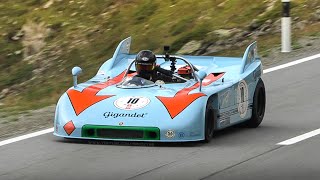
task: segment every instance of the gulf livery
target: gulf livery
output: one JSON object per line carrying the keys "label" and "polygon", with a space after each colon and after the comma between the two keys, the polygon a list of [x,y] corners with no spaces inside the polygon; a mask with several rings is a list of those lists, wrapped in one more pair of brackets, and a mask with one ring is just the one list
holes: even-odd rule
{"label": "gulf livery", "polygon": [[154,82],[138,77],[139,84],[131,84],[130,80],[137,75],[134,64],[136,54],[129,54],[131,40],[130,36],[119,44],[112,58],[105,62],[94,77],[86,82],[78,84],[76,79],[82,71],[78,66],[72,69],[74,86],[68,89],[61,97],[57,103],[54,122],[54,136],[69,138],[126,141],[169,142],[202,141],[209,142],[216,131],[241,123],[248,127],[258,127],[264,117],[266,97],[264,84],[262,80],[262,64],[257,52],[257,46],[255,42],[248,46],[243,57],[186,56],[166,55],[157,55],[157,66],[167,70],[172,70],[173,82]]}

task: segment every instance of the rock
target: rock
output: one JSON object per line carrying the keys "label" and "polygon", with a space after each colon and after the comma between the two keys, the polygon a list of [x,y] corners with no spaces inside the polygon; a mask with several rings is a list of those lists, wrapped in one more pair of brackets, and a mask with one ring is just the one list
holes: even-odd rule
{"label": "rock", "polygon": [[217,29],[219,30],[215,30],[214,33],[220,37],[229,37],[231,35],[230,30],[224,29]]}
{"label": "rock", "polygon": [[241,30],[239,30],[235,28],[233,29],[220,29],[213,31],[213,32],[221,38],[224,38],[229,37],[236,33],[240,31]]}
{"label": "rock", "polygon": [[267,24],[271,25],[272,24],[272,20],[270,19],[266,21],[265,24]]}
{"label": "rock", "polygon": [[276,0],[266,0],[268,1],[264,1],[264,3],[268,3],[267,6],[266,10],[262,13],[257,16],[261,17],[264,16],[269,12],[273,10],[275,6],[278,1]]}
{"label": "rock", "polygon": [[308,46],[312,46],[313,44],[309,42],[305,45]]}
{"label": "rock", "polygon": [[209,47],[215,43],[202,43],[201,47],[196,51],[192,54],[197,55],[201,55],[205,53],[206,53],[208,47]]}
{"label": "rock", "polygon": [[71,17],[75,16],[79,13],[77,12],[75,12],[71,14]]}
{"label": "rock", "polygon": [[255,30],[260,27],[260,24],[259,24],[257,19],[253,19],[249,26],[249,30],[253,31],[254,30]]}
{"label": "rock", "polygon": [[314,20],[319,21],[320,21],[320,9],[317,9],[315,13],[312,14]]}
{"label": "rock", "polygon": [[305,21],[301,21],[297,23],[296,24],[294,27],[296,29],[302,30],[305,29],[305,28],[308,23],[308,21],[304,20]]}
{"label": "rock", "polygon": [[21,30],[17,32],[17,35],[16,33],[13,37],[9,38],[14,41],[17,41],[21,39],[24,35],[24,31],[22,30]]}
{"label": "rock", "polygon": [[14,52],[15,55],[19,55],[22,54],[22,51],[20,50]]}
{"label": "rock", "polygon": [[68,22],[63,22],[61,26],[62,27],[68,26],[70,23]]}
{"label": "rock", "polygon": [[256,36],[262,36],[268,34],[266,31],[261,30],[261,31],[255,33]]}
{"label": "rock", "polygon": [[295,17],[294,16],[293,21],[297,21],[301,18],[298,17]]}
{"label": "rock", "polygon": [[216,45],[220,46],[225,44],[226,43],[222,40],[218,40],[216,43]]}
{"label": "rock", "polygon": [[45,46],[46,44],[45,39],[48,35],[50,33],[50,29],[47,28],[44,23],[40,23],[28,22],[24,25],[23,24],[22,30],[25,34],[23,38],[22,44],[24,48],[24,56],[25,58],[32,55],[36,54],[42,50]]}
{"label": "rock", "polygon": [[206,51],[203,55],[213,55],[211,54],[216,53],[223,50],[227,49],[227,46],[220,46],[213,44],[214,45],[209,46]]}
{"label": "rock", "polygon": [[201,41],[197,41],[193,40],[194,41],[191,41],[184,45],[177,53],[178,54],[191,54],[196,51],[200,48],[202,43]]}
{"label": "rock", "polygon": [[281,32],[281,19],[278,19],[278,20],[274,22],[273,27],[274,25],[274,32]]}
{"label": "rock", "polygon": [[228,0],[225,1],[217,5],[217,7],[222,8],[223,8],[228,1]]}
{"label": "rock", "polygon": [[260,31],[263,32],[269,32],[271,30],[271,26],[270,25],[266,25],[262,27]]}
{"label": "rock", "polygon": [[2,99],[9,94],[10,90],[7,88],[6,88],[2,90],[0,94],[0,99]]}
{"label": "rock", "polygon": [[44,9],[48,9],[54,2],[54,0],[49,0],[43,7]]}
{"label": "rock", "polygon": [[235,41],[241,41],[245,39],[251,35],[252,34],[248,31],[240,31],[240,32],[234,35],[233,39],[235,39]]}

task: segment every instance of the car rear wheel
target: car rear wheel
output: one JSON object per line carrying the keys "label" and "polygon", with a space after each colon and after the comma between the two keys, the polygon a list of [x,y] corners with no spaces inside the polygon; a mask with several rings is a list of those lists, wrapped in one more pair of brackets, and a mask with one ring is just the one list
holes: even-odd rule
{"label": "car rear wheel", "polygon": [[246,122],[246,126],[250,128],[254,128],[258,127],[261,123],[263,119],[265,111],[266,102],[266,98],[265,87],[263,81],[260,79],[257,84],[254,95],[253,100],[252,116],[250,120]]}
{"label": "car rear wheel", "polygon": [[206,106],[205,123],[205,138],[204,142],[208,143],[209,142],[210,142],[213,136],[215,127],[215,112],[213,106],[213,101],[214,97],[212,95],[208,100]]}

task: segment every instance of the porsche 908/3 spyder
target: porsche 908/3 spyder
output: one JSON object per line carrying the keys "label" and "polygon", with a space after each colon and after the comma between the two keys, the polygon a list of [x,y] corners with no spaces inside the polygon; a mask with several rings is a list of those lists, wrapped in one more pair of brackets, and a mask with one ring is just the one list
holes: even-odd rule
{"label": "porsche 908/3 spyder", "polygon": [[82,70],[78,66],[72,69],[73,80],[74,86],[69,89],[62,95],[57,104],[54,123],[54,136],[69,138],[128,141],[171,142],[196,141],[210,141],[215,131],[234,125],[242,123],[248,127],[258,127],[264,117],[266,98],[264,84],[261,78],[262,72],[262,65],[257,53],[257,44],[253,43],[247,47],[243,57],[238,58],[228,57],[198,56],[181,56],[157,55],[157,66],[172,72],[172,82],[154,82],[138,77],[139,84],[130,83],[136,72],[134,64],[136,55],[129,53],[131,38],[127,38],[119,44],[112,58],[105,62],[94,77],[85,83],[77,84],[77,78]]}

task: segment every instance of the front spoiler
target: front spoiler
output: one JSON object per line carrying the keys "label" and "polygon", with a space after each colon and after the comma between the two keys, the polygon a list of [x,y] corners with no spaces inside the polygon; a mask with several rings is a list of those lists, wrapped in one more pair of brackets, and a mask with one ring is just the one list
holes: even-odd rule
{"label": "front spoiler", "polygon": [[202,141],[205,139],[195,139],[187,140],[189,139],[173,140],[166,139],[164,140],[144,140],[126,139],[114,139],[100,138],[96,138],[80,137],[70,136],[60,135],[54,132],[53,135],[57,137],[71,139],[89,140],[98,140],[109,141],[113,141],[130,142],[162,142],[193,142]]}

